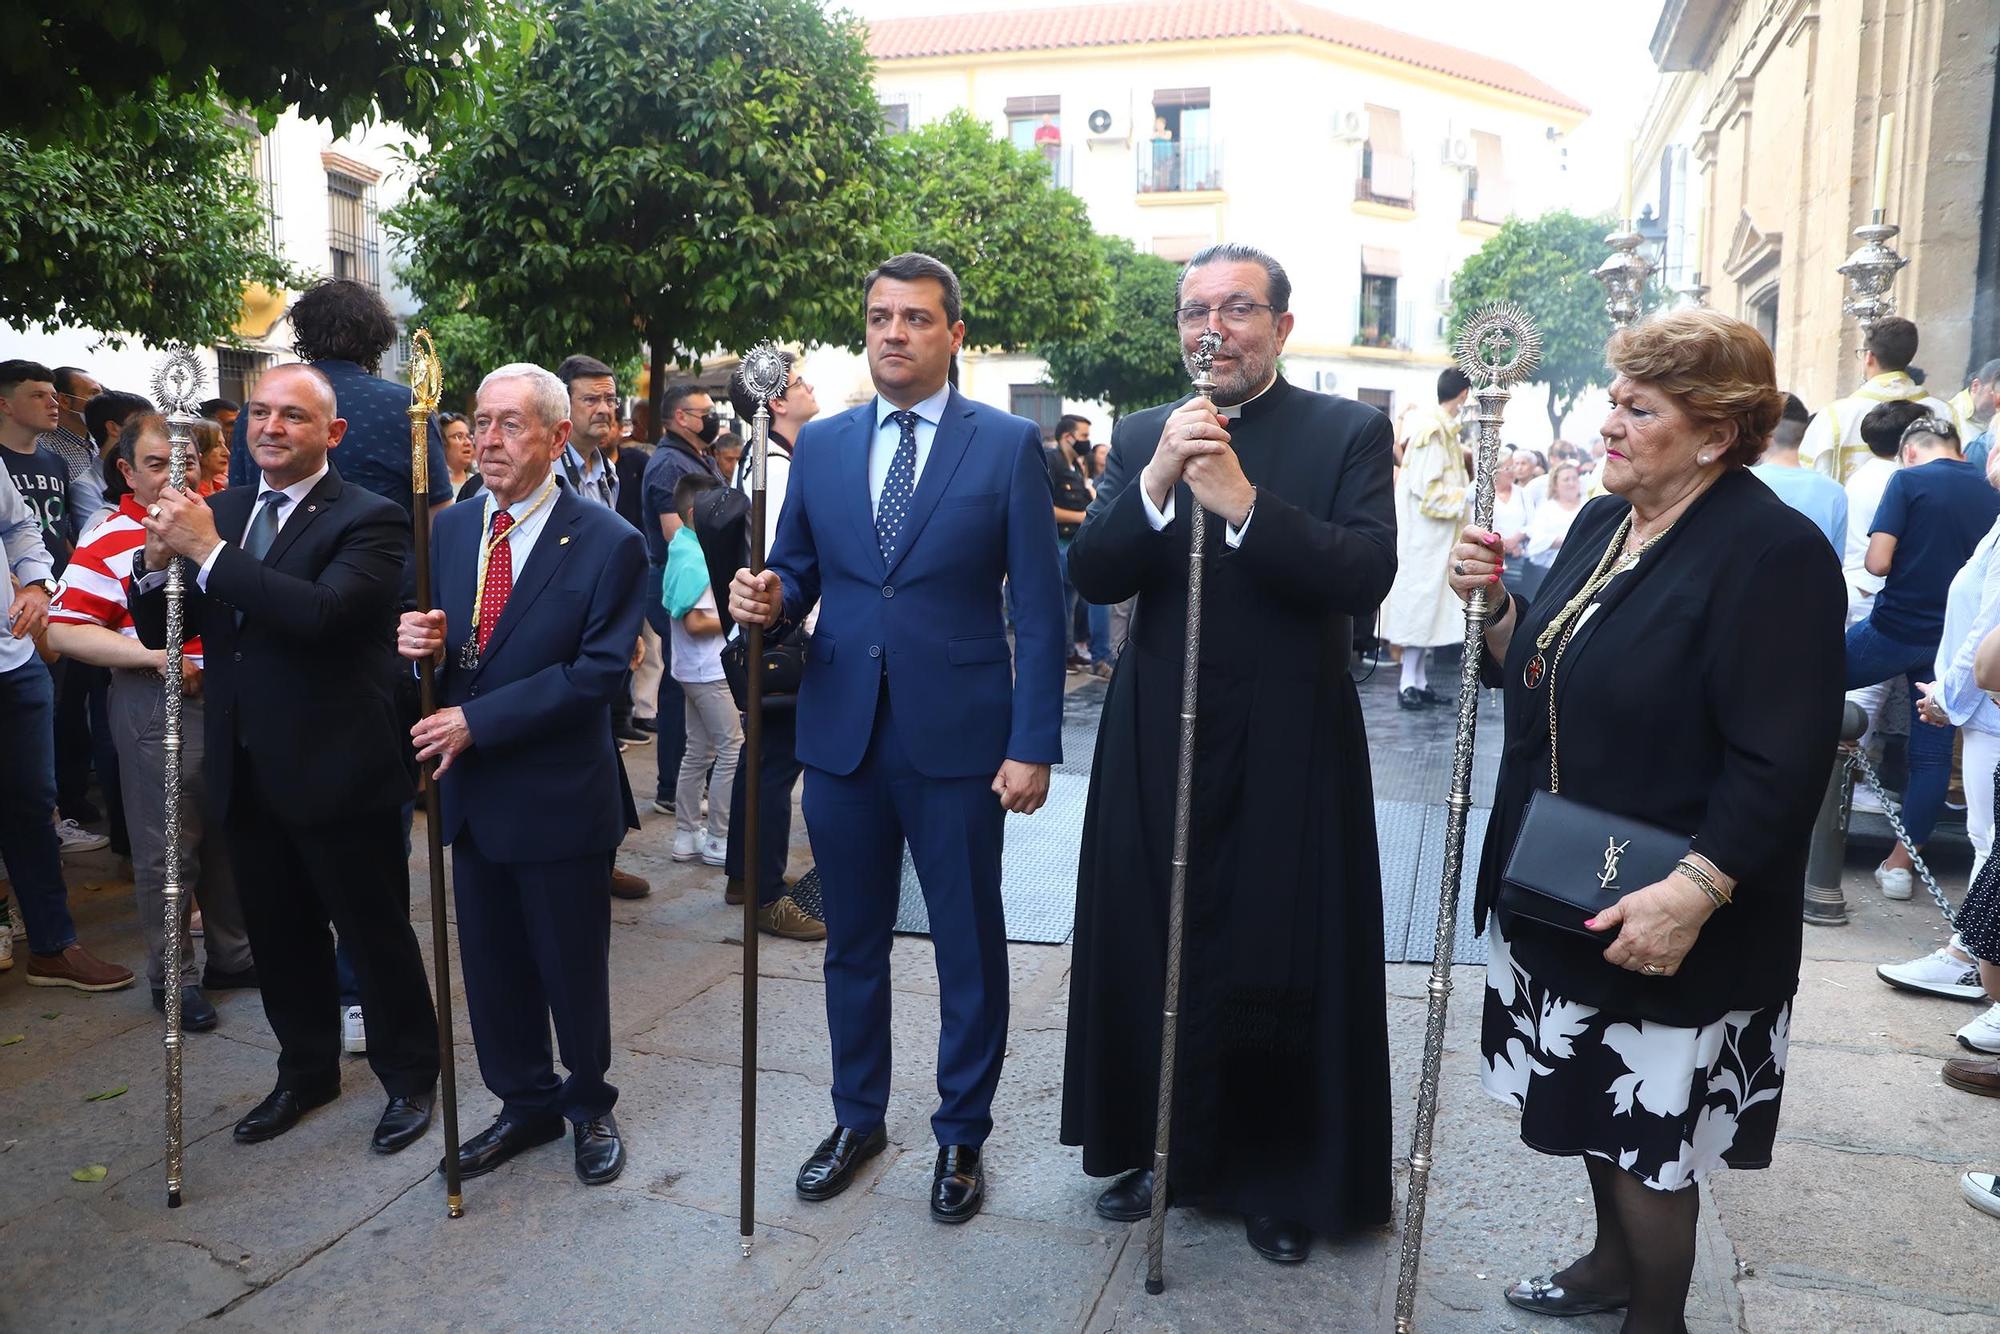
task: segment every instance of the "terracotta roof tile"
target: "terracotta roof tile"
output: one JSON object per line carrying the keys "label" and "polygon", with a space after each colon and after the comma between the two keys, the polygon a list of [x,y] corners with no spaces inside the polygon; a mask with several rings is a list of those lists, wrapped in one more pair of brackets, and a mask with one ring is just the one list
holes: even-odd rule
{"label": "terracotta roof tile", "polygon": [[1289,0],[1147,0],[1141,3],[1083,5],[1058,8],[1034,8],[877,21],[871,25],[870,54],[880,60],[1113,46],[1152,42],[1196,41],[1249,36],[1303,36],[1456,77],[1583,114],[1589,108],[1517,66],[1475,52]]}

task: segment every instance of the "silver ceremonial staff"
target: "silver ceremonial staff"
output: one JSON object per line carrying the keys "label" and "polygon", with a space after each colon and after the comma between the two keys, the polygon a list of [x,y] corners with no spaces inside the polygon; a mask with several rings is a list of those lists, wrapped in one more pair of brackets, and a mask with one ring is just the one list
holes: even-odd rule
{"label": "silver ceremonial staff", "polygon": [[[739,1224],[743,1256],[750,1256],[754,1237],[755,1153],[755,1114],[757,1073],[758,913],[761,746],[763,728],[764,626],[745,625],[747,665],[744,753],[737,782],[746,785],[742,831],[743,865],[743,1024]],[[787,368],[776,348],[769,341],[757,343],[743,358],[741,368],[745,388],[758,405],[752,424],[748,567],[754,575],[763,571],[766,533],[766,468],[770,419],[768,401],[786,391]]]}
{"label": "silver ceremonial staff", "polygon": [[[1146,1246],[1146,1291],[1154,1295],[1163,1292],[1163,1253],[1172,1107],[1175,1084],[1178,1009],[1180,1004],[1186,891],[1198,688],[1206,521],[1204,509],[1196,502],[1189,507],[1190,554],[1172,851],[1152,1198]],[[1193,357],[1193,388],[1202,398],[1211,400],[1215,386],[1211,366],[1222,339],[1213,327],[1200,336]]]}
{"label": "silver ceremonial staff", "polygon": [[[181,1010],[185,900],[182,878],[182,752],[185,565],[177,556],[167,565],[164,685],[163,787],[164,791],[164,1003],[166,1186],[170,1209],[182,1205],[183,1139],[183,1039]],[[193,450],[191,429],[204,376],[203,364],[190,347],[178,346],[167,351],[152,379],[155,395],[167,415],[170,444],[168,485],[177,489],[186,487]]]}
{"label": "silver ceremonial staff", "polygon": [[[1484,588],[1473,591],[1466,610],[1457,735],[1454,750],[1432,971],[1427,987],[1428,1001],[1422,1069],[1410,1159],[1410,1183],[1401,1243],[1395,1318],[1396,1334],[1411,1334],[1429,1178],[1449,996],[1477,721],[1480,668],[1489,597]],[[1524,311],[1511,302],[1500,302],[1483,307],[1461,331],[1454,350],[1458,367],[1475,384],[1479,435],[1473,523],[1484,530],[1492,526],[1501,422],[1512,386],[1530,376],[1539,362],[1541,335]]]}

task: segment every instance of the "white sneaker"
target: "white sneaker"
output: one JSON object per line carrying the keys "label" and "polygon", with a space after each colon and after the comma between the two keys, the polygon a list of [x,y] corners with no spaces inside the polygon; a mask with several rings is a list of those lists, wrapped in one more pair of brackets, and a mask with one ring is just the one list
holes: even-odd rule
{"label": "white sneaker", "polygon": [[1906,963],[1880,965],[1876,970],[1879,978],[1895,988],[1946,998],[1978,1002],[1985,999],[1977,963],[1956,958],[1944,947],[1926,956]]}
{"label": "white sneaker", "polygon": [[1895,901],[1905,901],[1911,899],[1913,890],[1913,874],[1908,868],[1891,868],[1884,863],[1875,869],[1874,876],[1884,898]]}
{"label": "white sneaker", "polygon": [[2000,1055],[2000,1004],[1994,1004],[1981,1016],[1959,1030],[1957,1036],[1959,1043],[1968,1049],[1990,1055]]}
{"label": "white sneaker", "polygon": [[1856,785],[1853,792],[1851,803],[1852,809],[1880,814],[1886,813],[1883,805],[1873,789],[1864,782]]}
{"label": "white sneaker", "polygon": [[13,965],[13,939],[11,931],[5,930],[0,930],[0,971],[6,971],[11,969]]}
{"label": "white sneaker", "polygon": [[1996,1218],[2000,1218],[2000,1177],[1991,1172],[1967,1172],[1960,1178],[1960,1187],[1963,1198],[1976,1209]]}
{"label": "white sneaker", "polygon": [[725,838],[720,838],[704,830],[700,837],[700,859],[704,864],[714,867],[723,867],[726,863],[727,842]]}
{"label": "white sneaker", "polygon": [[364,1054],[367,1048],[363,1010],[361,1006],[348,1006],[343,1009],[342,1028],[342,1050],[349,1054]]}
{"label": "white sneaker", "polygon": [[705,836],[693,830],[676,830],[671,851],[671,859],[679,864],[695,860],[703,851],[700,840]]}
{"label": "white sneaker", "polygon": [[54,825],[62,855],[88,852],[102,849],[108,846],[110,841],[107,835],[94,833],[86,829],[73,819],[65,819]]}

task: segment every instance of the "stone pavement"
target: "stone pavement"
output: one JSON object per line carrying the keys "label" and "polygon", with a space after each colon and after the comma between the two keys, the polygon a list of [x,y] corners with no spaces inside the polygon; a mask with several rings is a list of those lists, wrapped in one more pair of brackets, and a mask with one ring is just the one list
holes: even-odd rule
{"label": "stone pavement", "polygon": [[[272,1144],[236,1146],[229,1126],[271,1086],[273,1043],[254,994],[221,995],[222,1028],[187,1040],[186,1207],[163,1207],[159,1027],[143,988],[102,996],[24,987],[19,967],[0,981],[0,1052],[0,1331],[598,1327],[603,1329],[1387,1330],[1397,1254],[1388,1228],[1319,1247],[1309,1264],[1281,1269],[1254,1256],[1233,1216],[1172,1215],[1165,1296],[1143,1294],[1142,1229],[1097,1220],[1076,1152],[1056,1144],[1069,958],[1066,946],[1011,946],[1014,1009],[1009,1060],[997,1099],[986,1212],[960,1229],[927,1218],[936,982],[927,941],[904,937],[895,944],[896,1055],[889,1149],[846,1196],[815,1207],[791,1193],[793,1171],[827,1126],[829,1069],[817,946],[765,939],[762,946],[758,1240],[746,1261],[736,1239],[741,914],[722,905],[719,873],[668,861],[669,820],[650,814],[620,860],[656,885],[650,899],[613,906],[614,1070],[631,1162],[616,1185],[587,1191],[574,1180],[566,1143],[545,1147],[466,1187],[467,1216],[447,1221],[434,1166],[442,1132],[392,1159],[366,1151],[381,1098],[363,1062],[348,1062],[345,1096]],[[1854,924],[1809,931],[1779,1156],[1772,1170],[1722,1175],[1707,1199],[1694,1331],[2000,1331],[2000,1225],[1958,1200],[1956,1174],[2000,1159],[2000,1103],[1945,1089],[1936,1071],[1974,1007],[1891,992],[1871,976],[1875,961],[1921,953],[1943,936],[1934,908],[1879,900],[1857,848],[1847,878]],[[1522,1148],[1508,1112],[1477,1090],[1478,968],[1456,968],[1418,1328],[1427,1332],[1555,1329],[1519,1318],[1498,1299],[1502,1281],[1561,1263],[1583,1248],[1590,1215],[1581,1170]],[[128,885],[103,853],[71,861],[73,898],[86,940],[109,958],[139,959]],[[1428,969],[1392,964],[1388,985],[1400,1152],[1406,1152]],[[462,1004],[457,1005],[462,1126],[469,1135],[496,1110],[479,1082]],[[654,758],[649,748],[629,755],[639,791],[650,791]],[[429,915],[417,860],[419,937],[429,949]],[[1617,1328],[1608,1316],[1565,1325],[1596,1334]],[[1380,679],[1368,684],[1371,717],[1384,719]],[[70,1172],[97,1163],[104,1180],[79,1184]]]}

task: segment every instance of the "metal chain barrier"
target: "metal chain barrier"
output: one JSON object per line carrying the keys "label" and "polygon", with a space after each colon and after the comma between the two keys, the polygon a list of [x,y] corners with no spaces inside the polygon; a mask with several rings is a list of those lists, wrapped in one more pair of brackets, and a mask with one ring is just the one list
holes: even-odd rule
{"label": "metal chain barrier", "polygon": [[1858,746],[1849,752],[1847,762],[1850,772],[1858,770],[1877,797],[1894,834],[1911,859],[1916,872],[1928,890],[1948,925],[1955,929],[1954,910],[1908,833],[1900,815],[1900,806],[1885,789],[1865,752]]}

